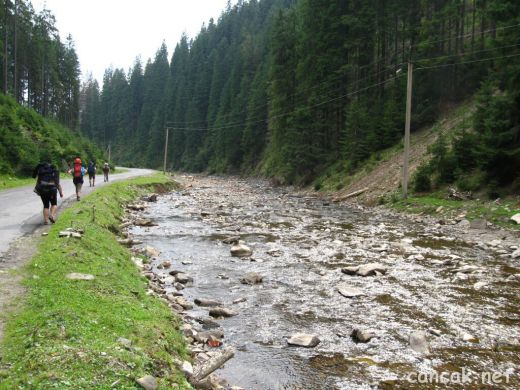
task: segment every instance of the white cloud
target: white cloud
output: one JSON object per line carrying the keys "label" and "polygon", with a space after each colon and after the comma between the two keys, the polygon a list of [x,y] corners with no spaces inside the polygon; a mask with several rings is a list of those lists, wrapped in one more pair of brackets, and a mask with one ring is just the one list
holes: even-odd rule
{"label": "white cloud", "polygon": [[126,71],[132,66],[136,56],[140,55],[144,64],[150,58],[154,57],[157,50],[164,40],[167,44],[170,56],[183,31],[190,37],[195,37],[203,24],[213,17],[216,21],[226,7],[227,0],[118,0],[31,0],[37,13],[45,5],[56,16],[56,25],[63,40],[70,33],[74,40],[81,67],[83,78],[90,71],[100,83],[107,67],[122,68]]}

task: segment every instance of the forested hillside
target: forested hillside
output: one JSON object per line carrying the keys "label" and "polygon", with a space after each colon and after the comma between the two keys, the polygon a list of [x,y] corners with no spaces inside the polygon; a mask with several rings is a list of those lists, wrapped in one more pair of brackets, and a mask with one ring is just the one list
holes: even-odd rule
{"label": "forested hillside", "polygon": [[[197,171],[260,173],[286,183],[308,183],[329,167],[352,172],[370,155],[400,141],[404,127],[407,64],[410,59],[414,66],[412,131],[434,122],[442,110],[477,94],[479,103],[472,125],[457,139],[444,140],[438,150],[436,162],[421,171],[424,178],[447,182],[458,180],[469,172],[480,171],[482,183],[493,181],[498,185],[508,185],[516,179],[520,170],[519,104],[520,4],[517,0],[431,0],[427,1],[397,0],[352,1],[336,0],[249,0],[227,8],[216,23],[211,20],[194,39],[181,38],[170,59],[165,44],[144,66],[138,58],[129,73],[121,69],[107,69],[102,86],[91,79],[84,84],[81,131],[104,146],[112,143],[115,156],[125,163],[158,167],[162,164],[166,128],[169,132],[167,168]],[[438,173],[451,171],[451,177]]]}
{"label": "forested hillside", "polygon": [[76,154],[86,158],[103,158],[100,150],[78,132],[79,114],[79,65],[73,42],[70,35],[65,43],[61,42],[55,23],[54,16],[46,9],[37,15],[29,1],[18,0],[14,1],[2,0],[0,4],[0,30],[1,34],[0,51],[0,69],[2,92],[0,96],[0,174],[28,176],[41,159],[51,160],[61,168],[64,161],[71,161]]}
{"label": "forested hillside", "polygon": [[91,159],[102,162],[103,155],[99,148],[84,136],[55,121],[43,118],[33,110],[19,105],[11,98],[0,93],[0,174],[6,174],[22,176],[30,176],[34,168],[40,161],[50,161],[62,170],[66,169],[73,159],[78,155],[85,159]]}
{"label": "forested hillside", "polygon": [[0,44],[2,60],[0,64],[2,92],[11,96],[19,103],[33,109],[43,116],[55,119],[70,128],[74,128],[78,125],[79,95],[79,63],[70,34],[65,43],[61,42],[55,23],[55,19],[50,11],[44,10],[38,14],[34,10],[30,2],[25,0],[0,0],[0,28],[2,40]]}

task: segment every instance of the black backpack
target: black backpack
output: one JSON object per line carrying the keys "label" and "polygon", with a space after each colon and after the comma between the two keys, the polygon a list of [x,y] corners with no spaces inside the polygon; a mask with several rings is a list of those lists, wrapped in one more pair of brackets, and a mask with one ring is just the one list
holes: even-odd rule
{"label": "black backpack", "polygon": [[34,191],[41,195],[47,193],[49,193],[56,188],[55,177],[55,169],[50,163],[46,163],[41,165],[38,171],[38,183]]}

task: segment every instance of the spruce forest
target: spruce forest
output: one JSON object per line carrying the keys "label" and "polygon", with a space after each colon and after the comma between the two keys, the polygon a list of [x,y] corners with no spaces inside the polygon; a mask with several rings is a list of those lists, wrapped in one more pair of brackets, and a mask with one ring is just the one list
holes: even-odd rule
{"label": "spruce forest", "polygon": [[371,154],[399,142],[403,135],[407,61],[411,60],[415,65],[414,79],[412,131],[433,122],[445,108],[478,93],[481,102],[475,115],[475,132],[465,134],[455,149],[462,149],[459,154],[442,157],[441,169],[460,174],[477,169],[485,172],[500,185],[511,184],[520,168],[519,105],[520,3],[514,0],[349,1],[327,0],[250,0],[228,8],[216,22],[210,20],[193,40],[183,36],[170,57],[164,43],[153,58],[144,64],[138,59],[127,73],[122,69],[107,69],[101,86],[94,80],[87,81],[82,90],[84,102],[81,118],[81,131],[104,146],[111,144],[115,155],[123,163],[157,168],[162,166],[166,127],[169,132],[167,169],[195,171],[259,173],[286,183],[308,183],[332,164],[352,171]]}
{"label": "spruce forest", "polygon": [[50,161],[60,167],[65,166],[78,154],[87,158],[102,158],[102,152],[92,143],[78,133],[79,121],[80,72],[78,59],[71,36],[62,42],[55,24],[55,18],[48,9],[36,13],[30,2],[19,0],[14,1],[4,0],[0,2],[0,28],[1,40],[0,83],[3,95],[0,95],[0,174],[27,176],[32,172],[36,164],[43,160]]}

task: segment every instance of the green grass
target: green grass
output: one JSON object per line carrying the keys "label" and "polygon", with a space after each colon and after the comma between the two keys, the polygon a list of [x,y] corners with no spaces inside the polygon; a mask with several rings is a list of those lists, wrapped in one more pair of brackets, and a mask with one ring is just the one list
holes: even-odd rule
{"label": "green grass", "polygon": [[511,198],[501,200],[498,204],[492,201],[476,200],[468,200],[464,201],[445,199],[446,191],[438,191],[424,196],[414,196],[410,197],[406,200],[400,199],[397,194],[383,203],[387,203],[390,207],[400,211],[418,214],[419,213],[437,216],[448,219],[463,215],[467,220],[481,219],[485,219],[495,225],[506,228],[515,229],[520,229],[520,225],[511,221],[510,217],[520,212],[520,200]]}
{"label": "green grass", "polygon": [[[24,306],[9,318],[1,348],[0,373],[0,389],[28,388],[35,389],[107,389],[117,381],[117,389],[138,389],[135,379],[147,374],[160,378],[160,388],[191,388],[175,367],[174,360],[189,358],[180,330],[180,321],[162,301],[146,294],[146,282],[132,262],[129,250],[117,244],[115,235],[124,209],[121,205],[158,186],[172,186],[165,177],[157,175],[114,184],[98,190],[65,211],[40,244],[38,253],[26,268],[24,283],[28,290]],[[85,229],[83,239],[58,238],[59,231],[71,226]],[[91,274],[95,276],[93,281],[72,281],[65,278],[71,272]],[[133,347],[125,348],[117,342],[120,337],[130,339]],[[91,221],[95,207],[95,222]]]}
{"label": "green grass", "polygon": [[0,191],[12,188],[23,186],[30,184],[35,184],[35,179],[28,177],[30,178],[24,177],[17,177],[9,175],[2,174],[1,176],[0,174]]}

